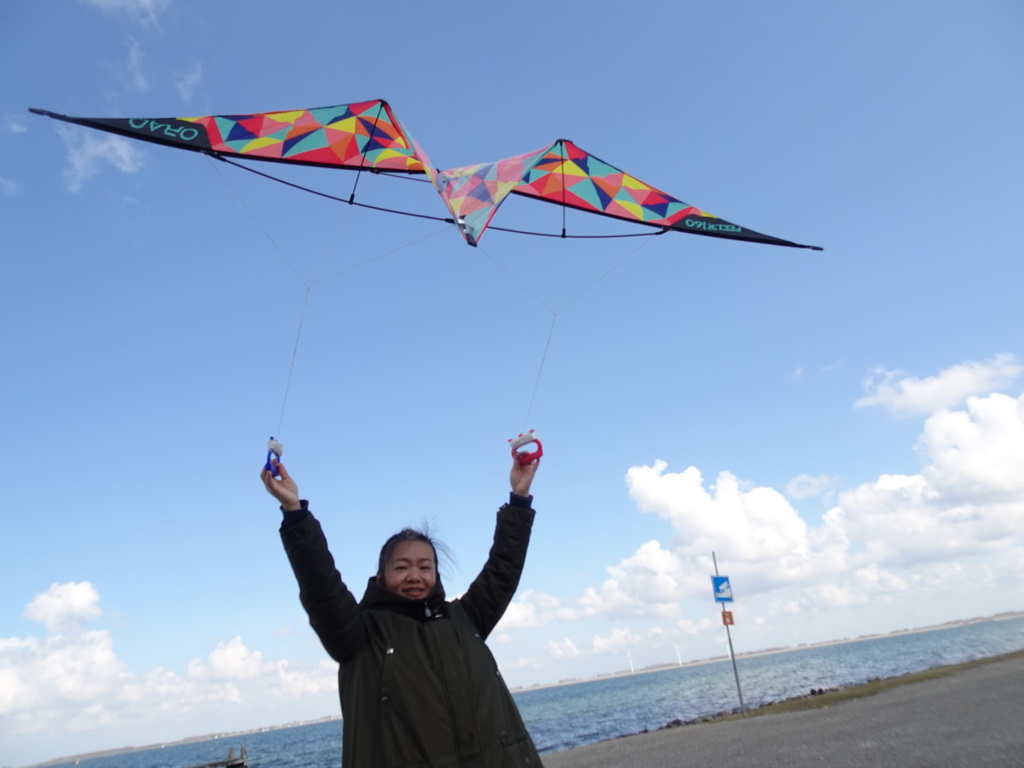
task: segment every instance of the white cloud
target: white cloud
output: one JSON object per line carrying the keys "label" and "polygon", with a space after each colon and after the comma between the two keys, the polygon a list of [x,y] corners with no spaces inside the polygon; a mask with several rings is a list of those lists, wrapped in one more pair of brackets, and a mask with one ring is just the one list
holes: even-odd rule
{"label": "white cloud", "polygon": [[186,71],[179,75],[175,82],[175,86],[182,100],[190,103],[197,88],[201,85],[203,77],[202,64],[197,60],[193,60],[190,68]]}
{"label": "white cloud", "polygon": [[882,564],[910,564],[1008,548],[1024,528],[1024,408],[1024,395],[1017,398],[996,394],[983,398],[969,398],[966,411],[941,411],[928,419],[918,445],[926,464],[920,475],[882,475],[878,480],[841,493],[837,505],[825,516],[867,549],[863,558]]}
{"label": "white cloud", "polygon": [[805,611],[811,608],[838,609],[850,608],[872,602],[886,601],[891,594],[905,592],[909,587],[907,581],[895,573],[881,569],[874,563],[853,571],[848,575],[826,582],[809,585],[801,590],[798,597],[786,606],[784,612],[794,613]]}
{"label": "white cloud", "polygon": [[624,653],[628,652],[631,646],[637,646],[643,639],[624,627],[617,627],[609,634],[605,636],[595,635],[592,641],[593,653],[597,654]]}
{"label": "white cloud", "polygon": [[905,591],[907,587],[906,581],[894,573],[880,569],[875,563],[857,570],[853,574],[856,581],[866,589],[873,592],[882,592]]}
{"label": "white cloud", "polygon": [[273,665],[264,664],[261,653],[248,650],[239,635],[227,643],[221,642],[209,655],[207,664],[194,659],[188,668],[188,675],[190,679],[210,678],[220,680],[251,680],[274,669]]}
{"label": "white cloud", "polygon": [[11,133],[19,134],[26,133],[27,129],[25,124],[22,120],[20,116],[11,115],[7,115],[4,120],[4,126],[5,130]]}
{"label": "white cloud", "polygon": [[[712,551],[726,558],[732,573],[747,575],[747,591],[758,592],[843,570],[845,543],[842,535],[829,525],[813,531],[781,493],[771,488],[748,486],[726,471],[719,473],[715,484],[706,488],[700,471],[693,466],[679,473],[668,472],[666,463],[659,460],[650,466],[634,467],[627,472],[626,480],[630,495],[642,512],[653,512],[671,523],[673,527],[671,550],[676,568],[672,574],[679,587],[680,596],[703,594],[709,589],[707,574],[713,572]],[[647,588],[641,584],[634,594],[642,594]]]}
{"label": "white cloud", "polygon": [[[713,550],[747,597],[791,587],[803,590],[798,598],[789,597],[788,611],[800,611],[802,606],[847,607],[904,594],[916,583],[906,571],[971,555],[1008,551],[1018,544],[1024,522],[1024,398],[993,393],[985,397],[969,397],[962,410],[940,410],[928,418],[916,446],[923,466],[919,474],[889,474],[839,493],[819,523],[811,525],[775,489],[745,483],[729,472],[720,472],[714,484],[707,484],[696,466],[670,473],[664,461],[631,468],[625,477],[629,492],[641,512],[653,512],[673,526],[670,543],[652,540],[607,569],[608,577],[554,611],[556,620],[576,621],[593,617],[679,617],[686,599],[706,597]],[[836,479],[823,475],[797,477],[786,486],[794,498],[835,490]],[[981,374],[973,363],[948,369],[974,372],[972,380],[990,382],[1013,373],[1018,367],[1007,358],[999,358]],[[679,624],[680,632],[694,627]]]}
{"label": "white cloud", "polygon": [[788,482],[786,486],[786,494],[789,498],[796,499],[810,498],[821,495],[835,485],[836,479],[826,475],[819,475],[813,476],[801,474]]}
{"label": "white cloud", "polygon": [[[820,367],[812,371],[812,375],[817,376],[828,374],[842,367],[844,363],[840,360]],[[808,371],[802,366],[797,366],[789,375],[790,379],[795,382],[804,382],[808,377]]]}
{"label": "white cloud", "polygon": [[79,629],[86,623],[102,614],[99,604],[99,594],[90,582],[70,582],[62,584],[52,583],[47,591],[37,595],[24,611],[26,617],[44,624],[51,633]]}
{"label": "white cloud", "polygon": [[838,360],[821,367],[818,371],[818,373],[827,374],[840,369],[845,365],[844,360]]}
{"label": "white cloud", "polygon": [[57,129],[64,141],[68,150],[68,166],[64,172],[65,185],[70,192],[75,193],[79,192],[86,181],[99,173],[105,164],[109,164],[126,173],[137,173],[143,165],[143,154],[128,140],[119,136],[108,134],[100,134],[71,126],[57,125]]}
{"label": "white cloud", "polygon": [[561,601],[556,597],[537,591],[527,590],[517,596],[509,606],[496,628],[500,633],[507,633],[522,629],[543,626],[551,621],[555,611],[561,607]]}
{"label": "white cloud", "polygon": [[828,582],[814,585],[803,590],[803,599],[809,604],[831,608],[848,608],[865,603],[870,599],[861,591],[841,582]]}
{"label": "white cloud", "polygon": [[275,663],[278,684],[273,691],[274,697],[289,700],[293,700],[308,696],[320,696],[324,694],[337,694],[337,664],[328,659],[323,659],[312,669],[297,667],[284,660]]}
{"label": "white cloud", "polygon": [[705,617],[696,622],[689,619],[683,619],[677,622],[676,626],[683,634],[693,636],[711,629],[715,626],[711,619]]}
{"label": "white cloud", "polygon": [[121,75],[126,87],[139,93],[143,93],[149,90],[150,85],[145,73],[145,58],[140,45],[136,40],[130,39],[127,60],[125,67]]}
{"label": "white cloud", "polygon": [[125,673],[124,667],[114,655],[112,639],[106,631],[92,631],[66,635],[55,635],[45,639],[29,638],[10,638],[0,642],[0,691],[0,714],[4,718],[2,731],[14,724],[29,732],[43,730],[62,719],[55,710],[77,710],[116,690]]}
{"label": "white cloud", "polygon": [[14,197],[18,192],[18,185],[14,181],[1,176],[0,177],[0,195],[7,197]]}
{"label": "white cloud", "polygon": [[99,8],[105,12],[124,15],[146,26],[156,25],[158,17],[170,4],[170,0],[85,0],[86,2]]}
{"label": "white cloud", "polygon": [[561,611],[559,616],[572,619],[597,615],[640,615],[668,617],[680,614],[679,601],[684,591],[682,583],[686,578],[686,573],[677,555],[661,547],[658,541],[650,541],[641,546],[633,555],[608,568],[609,577],[597,588],[588,588],[579,599],[579,608],[568,608]]}
{"label": "white cloud", "polygon": [[931,377],[917,378],[906,375],[904,371],[879,369],[872,371],[864,382],[865,396],[855,402],[855,407],[881,406],[902,414],[930,413],[959,405],[969,396],[994,392],[1006,386],[1020,375],[1022,367],[1011,354],[999,354],[990,360],[982,362],[969,361],[950,367]]}
{"label": "white cloud", "polygon": [[1024,493],[1024,396],[1016,398],[1000,394],[994,394],[984,398],[969,398],[964,411],[936,413],[927,420],[919,442],[920,450],[932,461],[923,473],[930,485],[948,501],[985,501],[990,503],[1019,501]]}
{"label": "white cloud", "polygon": [[543,662],[539,659],[535,657],[519,657],[511,662],[507,662],[501,665],[503,669],[528,670],[535,670],[543,667]]}
{"label": "white cloud", "polygon": [[546,643],[547,652],[552,658],[559,659],[569,658],[581,655],[581,652],[574,642],[568,638],[564,638],[558,641],[550,640]]}
{"label": "white cloud", "polygon": [[228,715],[222,708],[260,707],[270,700],[293,700],[311,696],[324,696],[331,702],[337,690],[335,664],[326,660],[312,667],[293,665],[286,661],[266,662],[260,652],[248,648],[240,636],[218,644],[204,661],[194,660],[183,675],[159,668],[139,674],[130,670],[116,655],[112,635],[104,630],[86,630],[84,623],[102,614],[98,591],[86,581],[53,585],[26,605],[25,616],[43,623],[50,633],[46,637],[0,638],[0,742],[12,743],[15,737],[48,732],[74,733],[78,735],[123,732],[124,736],[102,738],[125,738],[143,728],[149,730],[192,717],[191,725],[176,725],[161,738],[177,737],[204,722],[224,722]]}

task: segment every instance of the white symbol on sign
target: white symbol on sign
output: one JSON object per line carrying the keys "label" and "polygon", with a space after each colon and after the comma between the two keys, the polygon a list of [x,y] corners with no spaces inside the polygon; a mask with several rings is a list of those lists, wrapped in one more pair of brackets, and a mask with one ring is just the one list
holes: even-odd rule
{"label": "white symbol on sign", "polygon": [[715,601],[719,603],[733,602],[733,596],[729,579],[727,576],[712,576],[713,592]]}

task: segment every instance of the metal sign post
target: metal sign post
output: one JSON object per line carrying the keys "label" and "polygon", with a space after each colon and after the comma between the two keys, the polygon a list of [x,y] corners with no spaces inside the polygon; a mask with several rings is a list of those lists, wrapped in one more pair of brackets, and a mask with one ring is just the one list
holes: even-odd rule
{"label": "metal sign post", "polygon": [[725,603],[733,603],[733,597],[731,585],[727,576],[720,576],[718,572],[717,560],[713,551],[712,553],[715,570],[715,574],[712,578],[714,600],[722,605],[722,614],[723,624],[726,629],[730,654],[740,705],[741,715],[745,718],[746,714],[740,681],[731,637],[730,626],[734,624],[732,612],[726,610]]}

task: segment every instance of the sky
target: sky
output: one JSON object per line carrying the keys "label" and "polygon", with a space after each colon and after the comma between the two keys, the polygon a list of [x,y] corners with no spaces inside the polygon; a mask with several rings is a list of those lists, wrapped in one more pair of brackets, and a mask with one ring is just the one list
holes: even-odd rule
{"label": "sky", "polygon": [[[607,3],[429,4],[247,3],[188,0],[4,0],[0,8],[0,203],[7,499],[0,556],[0,766],[19,766],[74,753],[337,715],[335,669],[307,624],[277,533],[280,515],[258,478],[270,434],[283,440],[286,463],[325,529],[342,573],[360,596],[385,537],[407,525],[428,524],[454,554],[440,568],[449,595],[463,592],[484,560],[508,485],[508,438],[534,427],[546,450],[533,490],[538,517],[519,593],[489,642],[510,687],[726,654],[726,638],[709,580],[716,567],[732,581],[736,652],[845,638],[1024,608],[1024,325],[1020,320],[1024,194],[1024,7],[1012,0],[807,2]],[[518,155],[564,137],[678,198],[746,227],[825,250],[798,250],[670,233],[659,237],[567,241],[488,231],[475,250],[445,223],[385,214],[314,197],[191,153],[130,141],[30,114],[29,106],[77,116],[157,117],[258,112],[330,105],[383,97],[440,168]],[[445,212],[431,186],[369,175],[358,180],[357,200],[435,216]],[[496,226],[558,232],[558,208],[513,198],[497,213]],[[349,172],[259,167],[345,199],[356,181]],[[612,220],[570,212],[566,225],[580,235],[637,232]]]}

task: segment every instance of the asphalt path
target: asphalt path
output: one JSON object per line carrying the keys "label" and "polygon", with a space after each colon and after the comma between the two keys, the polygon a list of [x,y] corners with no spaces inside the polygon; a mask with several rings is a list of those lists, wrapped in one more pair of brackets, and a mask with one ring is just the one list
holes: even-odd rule
{"label": "asphalt path", "polygon": [[948,676],[900,686],[873,696],[849,700],[827,708],[678,727],[603,742],[543,756],[543,768],[682,768],[686,766],[715,766],[719,768],[807,768],[812,766],[889,768],[1024,767],[1024,659],[1009,659],[967,669]]}

